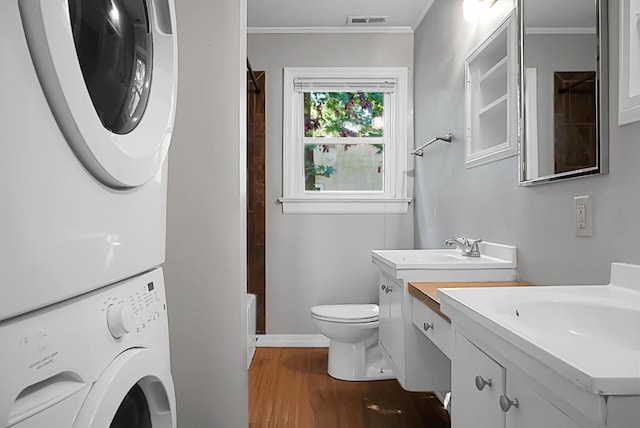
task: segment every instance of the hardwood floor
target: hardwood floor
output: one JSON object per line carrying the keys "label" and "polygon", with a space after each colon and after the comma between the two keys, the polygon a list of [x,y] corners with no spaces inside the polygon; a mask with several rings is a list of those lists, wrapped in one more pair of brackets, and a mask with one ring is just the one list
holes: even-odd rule
{"label": "hardwood floor", "polygon": [[450,428],[448,413],[442,409],[440,401],[431,393],[415,393],[404,391],[396,380],[365,382],[347,382],[334,379],[326,373],[328,348],[257,348],[249,372],[249,398],[250,428],[387,428]]}

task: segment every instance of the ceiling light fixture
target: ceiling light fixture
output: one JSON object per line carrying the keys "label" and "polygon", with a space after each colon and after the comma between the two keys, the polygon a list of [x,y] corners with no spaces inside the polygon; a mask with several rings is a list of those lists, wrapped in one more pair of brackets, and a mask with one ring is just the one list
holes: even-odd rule
{"label": "ceiling light fixture", "polygon": [[474,21],[478,19],[488,11],[498,0],[463,0],[463,16],[466,21],[470,22]]}

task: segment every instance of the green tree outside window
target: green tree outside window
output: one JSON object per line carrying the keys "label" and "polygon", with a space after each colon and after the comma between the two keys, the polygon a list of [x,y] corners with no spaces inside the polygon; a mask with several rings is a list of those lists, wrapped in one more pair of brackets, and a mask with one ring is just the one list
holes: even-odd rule
{"label": "green tree outside window", "polygon": [[[354,138],[383,137],[384,131],[384,93],[380,92],[304,92],[304,137],[309,138]],[[306,143],[304,147],[305,171],[305,190],[318,190],[316,183],[316,177],[324,177],[329,178],[337,172],[334,166],[314,162],[314,150],[319,149],[324,153],[329,151],[329,144],[310,144]],[[375,155],[382,157],[384,144],[371,144],[376,150]],[[352,144],[340,144],[343,151],[348,151]],[[379,174],[383,168],[381,159],[376,167]]]}

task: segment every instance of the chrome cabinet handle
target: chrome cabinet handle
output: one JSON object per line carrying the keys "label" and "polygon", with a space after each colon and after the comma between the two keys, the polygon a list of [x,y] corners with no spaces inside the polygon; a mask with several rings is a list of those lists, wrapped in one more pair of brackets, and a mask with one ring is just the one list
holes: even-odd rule
{"label": "chrome cabinet handle", "polygon": [[392,287],[386,287],[385,292],[386,293],[388,294],[393,292],[394,291],[390,288]]}
{"label": "chrome cabinet handle", "polygon": [[519,408],[519,402],[517,398],[515,398],[512,400],[507,397],[507,396],[503,394],[503,395],[500,396],[499,400],[500,406],[503,412],[505,412],[509,411],[512,406],[516,408]]}
{"label": "chrome cabinet handle", "polygon": [[428,323],[424,322],[423,324],[423,328],[426,333],[429,329],[433,329],[434,327],[433,323]]}
{"label": "chrome cabinet handle", "polygon": [[383,285],[382,283],[381,288],[383,291],[386,291],[387,287],[384,283]]}
{"label": "chrome cabinet handle", "polygon": [[485,387],[486,386],[492,387],[492,380],[490,379],[484,379],[482,376],[478,375],[475,378],[475,385],[477,389],[477,390],[482,391]]}

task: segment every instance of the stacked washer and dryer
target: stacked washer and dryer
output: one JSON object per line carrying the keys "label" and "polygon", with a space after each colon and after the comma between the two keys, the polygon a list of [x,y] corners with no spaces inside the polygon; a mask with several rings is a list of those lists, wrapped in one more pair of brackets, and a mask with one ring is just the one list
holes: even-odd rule
{"label": "stacked washer and dryer", "polygon": [[174,1],[170,0],[3,0],[0,4],[0,264],[0,427],[52,427],[56,428],[139,427],[176,427],[175,397],[170,368],[167,310],[161,265],[165,260],[167,157],[175,117],[177,73]]}

